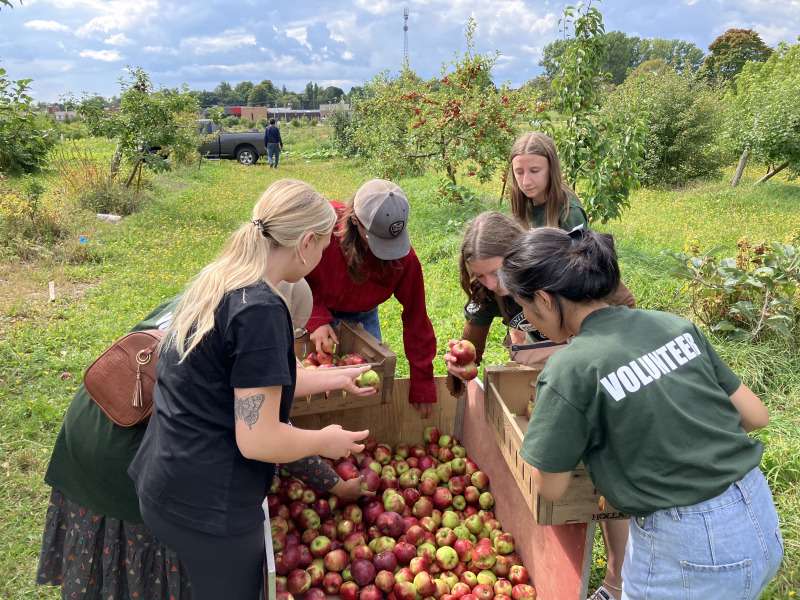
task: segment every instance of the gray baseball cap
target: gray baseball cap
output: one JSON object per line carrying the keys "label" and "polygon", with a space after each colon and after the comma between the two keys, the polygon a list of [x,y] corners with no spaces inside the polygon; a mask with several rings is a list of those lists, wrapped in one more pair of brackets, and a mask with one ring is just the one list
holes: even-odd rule
{"label": "gray baseball cap", "polygon": [[407,226],[409,214],[409,204],[401,188],[392,182],[379,179],[374,179],[363,184],[355,195],[354,210],[356,216],[366,229],[367,242],[372,253],[378,258],[384,260],[395,260],[405,257],[409,252],[411,247]]}

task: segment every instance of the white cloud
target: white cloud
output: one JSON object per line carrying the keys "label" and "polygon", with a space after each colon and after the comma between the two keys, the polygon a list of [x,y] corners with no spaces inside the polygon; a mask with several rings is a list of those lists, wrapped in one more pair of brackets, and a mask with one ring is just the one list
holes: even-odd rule
{"label": "white cloud", "polygon": [[24,24],[25,27],[36,30],[43,31],[62,31],[66,32],[70,31],[70,28],[55,21],[43,20],[32,20]]}
{"label": "white cloud", "polygon": [[310,49],[311,49],[311,45],[307,42],[307,29],[304,25],[299,27],[293,27],[285,29],[283,33],[288,37],[295,40],[302,45]]}
{"label": "white cloud", "polygon": [[254,35],[242,29],[236,29],[234,30],[228,30],[217,36],[201,36],[186,38],[180,41],[180,47],[196,54],[212,54],[225,53],[237,50],[245,46],[256,46],[256,39]]}
{"label": "white cloud", "polygon": [[352,60],[356,57],[355,56],[352,52],[348,51],[344,51],[341,55],[342,59],[347,60]]}
{"label": "white cloud", "polygon": [[[95,0],[84,2],[78,0],[73,4],[85,6],[100,14],[90,20],[77,30],[78,35],[87,37],[96,31],[105,33],[130,29],[157,16],[158,12],[158,0],[113,0],[106,2],[99,2]],[[67,4],[72,4],[68,0]]]}
{"label": "white cloud", "polygon": [[123,33],[119,33],[109,37],[104,40],[104,43],[107,44],[117,46],[128,46],[135,43],[130,39]]}
{"label": "white cloud", "polygon": [[79,56],[106,62],[112,62],[121,60],[121,56],[117,50],[86,50],[79,52]]}
{"label": "white cloud", "polygon": [[179,55],[179,51],[175,48],[160,46],[146,46],[141,49],[145,52],[154,54],[175,56]]}
{"label": "white cloud", "polygon": [[375,15],[385,15],[393,11],[397,10],[397,3],[390,2],[389,0],[355,0],[354,5],[360,9]]}

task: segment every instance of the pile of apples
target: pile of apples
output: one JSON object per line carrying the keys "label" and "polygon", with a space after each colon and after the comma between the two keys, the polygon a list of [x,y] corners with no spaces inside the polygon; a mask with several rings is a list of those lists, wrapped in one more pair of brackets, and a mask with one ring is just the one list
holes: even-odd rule
{"label": "pile of apples", "polygon": [[286,475],[276,476],[267,499],[277,575],[277,600],[326,600],[325,595],[337,595],[343,600],[416,600],[432,598],[439,600],[529,600],[537,598],[528,573],[515,549],[514,538],[493,515],[494,498],[488,489],[489,479],[452,435],[441,435],[436,427],[430,426],[423,433],[424,444],[398,443],[394,448],[367,437],[364,451],[333,462],[334,469],[344,481],[361,476],[363,489],[377,493],[352,503],[344,503],[337,497],[308,487],[299,480]]}

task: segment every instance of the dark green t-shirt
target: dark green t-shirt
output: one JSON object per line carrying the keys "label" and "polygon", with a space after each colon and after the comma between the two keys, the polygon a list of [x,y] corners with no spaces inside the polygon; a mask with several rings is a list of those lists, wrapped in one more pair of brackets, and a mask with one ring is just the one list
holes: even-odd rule
{"label": "dark green t-shirt", "polygon": [[536,404],[520,452],[523,460],[545,472],[567,472],[583,461],[595,487],[616,508],[632,516],[645,516],[661,509],[691,505],[715,497],[760,463],[764,444],[748,436],[740,426],[741,416],[729,398],[742,382],[719,357],[704,335],[691,323],[675,315],[655,311],[633,310],[621,306],[601,309],[589,314],[568,346],[551,356],[537,381]]}
{"label": "dark green t-shirt", "polygon": [[[574,194],[569,194],[569,212],[565,206],[559,217],[558,226],[566,231],[570,231],[575,227],[581,224],[588,228],[588,218],[584,209],[579,199]],[[546,210],[547,204],[535,205],[529,201],[528,208],[529,206],[528,214],[529,222],[532,228],[536,228],[546,226],[547,222],[546,217]]]}
{"label": "dark green t-shirt", "polygon": [[[100,514],[130,522],[142,523],[138,500],[133,482],[126,472],[139,447],[148,425],[144,424],[131,427],[121,427],[113,423],[90,398],[82,384],[72,399],[59,432],[45,477],[45,483],[59,490],[71,500]],[[180,300],[179,295],[158,306],[130,331],[166,328]]]}

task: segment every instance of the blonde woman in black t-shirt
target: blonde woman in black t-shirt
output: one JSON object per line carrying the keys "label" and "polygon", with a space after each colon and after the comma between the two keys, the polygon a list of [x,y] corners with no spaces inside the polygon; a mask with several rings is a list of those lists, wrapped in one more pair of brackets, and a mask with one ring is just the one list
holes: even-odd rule
{"label": "blonde woman in black t-shirt", "polygon": [[315,267],[328,243],[337,216],[328,201],[301,181],[281,180],[271,185],[254,207],[252,219],[231,236],[225,249],[216,260],[204,268],[185,293],[162,340],[154,398],[154,410],[141,446],[129,469],[139,497],[143,519],[157,537],[178,553],[188,570],[195,600],[216,600],[220,598],[257,599],[261,588],[264,544],[262,503],[272,479],[275,463],[287,463],[315,453],[335,459],[362,450],[367,431],[349,432],[334,424],[315,432],[291,427],[288,422],[296,381],[293,328],[288,310],[275,287],[279,281],[297,282]]}

